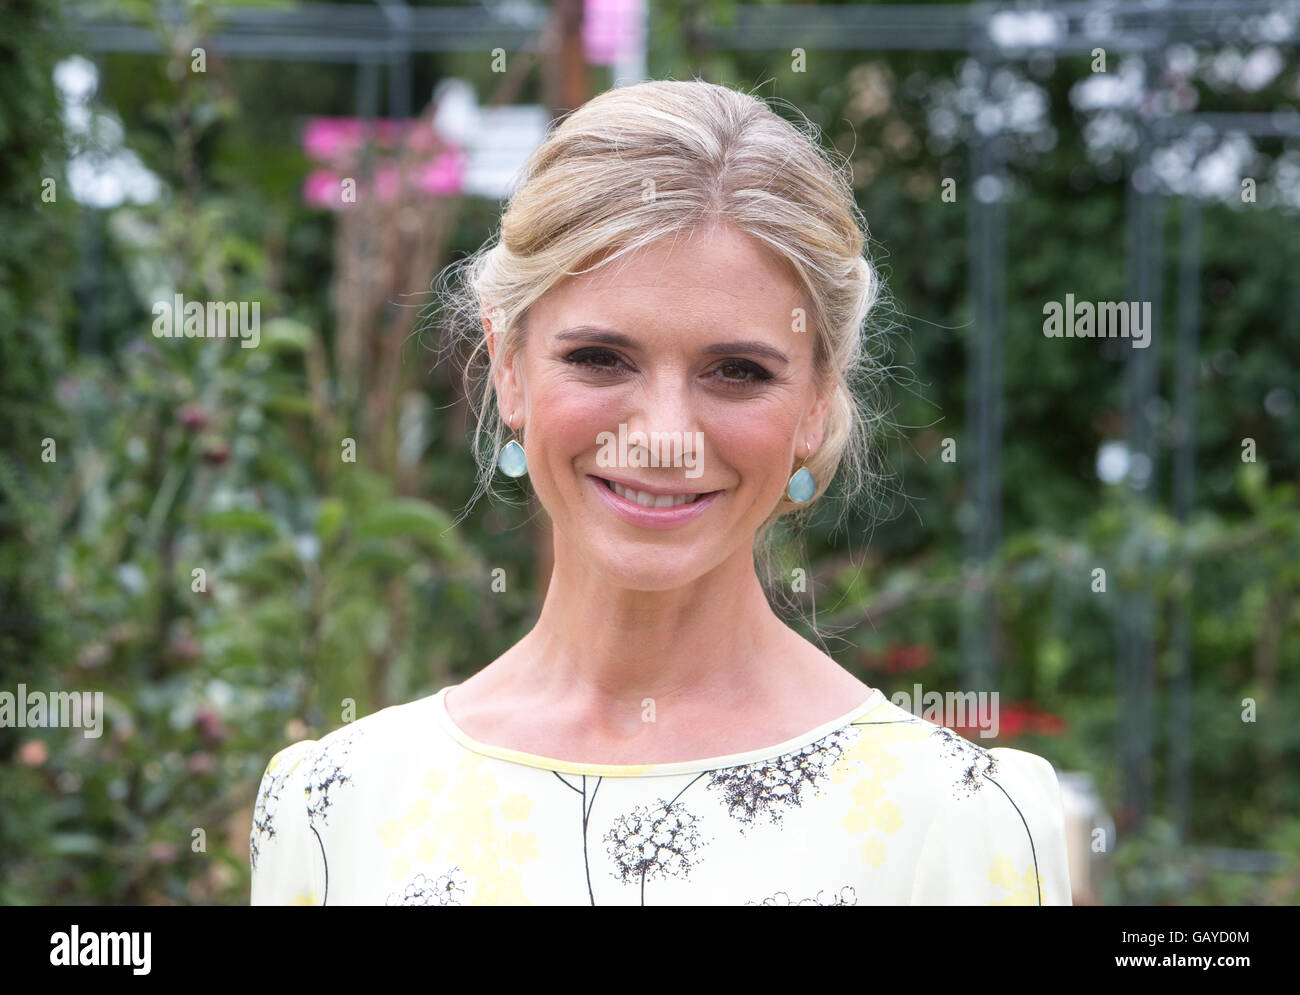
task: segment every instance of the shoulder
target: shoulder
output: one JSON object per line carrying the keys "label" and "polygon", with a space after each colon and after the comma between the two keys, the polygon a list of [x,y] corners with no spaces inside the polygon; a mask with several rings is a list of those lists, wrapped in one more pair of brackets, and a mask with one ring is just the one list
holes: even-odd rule
{"label": "shoulder", "polygon": [[1050,762],[1037,754],[1006,747],[987,748],[946,728],[932,724],[885,700],[855,722],[857,752],[885,776],[892,776],[893,795],[921,834],[912,895],[915,904],[1071,904],[1062,800],[1057,775]]}
{"label": "shoulder", "polygon": [[882,700],[852,723],[860,749],[890,757],[897,763],[910,792],[930,798],[936,805],[946,800],[959,801],[976,797],[992,789],[993,793],[1009,784],[1032,795],[1059,793],[1054,770],[1046,759],[1035,754],[1005,747],[988,747],[912,714],[886,699]]}
{"label": "shoulder", "polygon": [[323,832],[365,798],[391,790],[391,778],[399,778],[412,757],[428,758],[434,753],[429,744],[441,742],[433,733],[432,696],[406,703],[388,707],[344,725],[316,739],[299,740],[277,751],[268,761],[257,792],[250,843],[250,855],[255,868],[260,850],[275,836],[312,831]]}
{"label": "shoulder", "polygon": [[399,778],[417,756],[423,762],[437,759],[438,751],[449,745],[438,732],[434,710],[434,694],[406,703],[390,706],[348,723],[313,740],[303,740],[286,747],[273,756],[267,768],[267,776],[281,780],[292,779],[306,795],[308,817],[313,825],[328,823],[326,813],[333,805],[336,798],[385,790],[393,778]]}
{"label": "shoulder", "polygon": [[406,703],[390,706],[347,723],[315,740],[305,740],[284,749],[272,759],[272,763],[282,757],[293,764],[309,758],[314,766],[347,764],[386,759],[407,749],[412,739],[428,735],[434,727],[432,708],[435,694]]}
{"label": "shoulder", "polygon": [[434,727],[432,710],[433,699],[432,695],[406,703],[387,707],[344,725],[316,739],[304,739],[284,747],[272,756],[266,766],[259,791],[258,806],[276,803],[290,783],[307,793],[310,807],[312,793],[326,790],[331,784],[353,780],[356,773],[365,769],[387,769],[417,746],[425,756],[429,752],[426,744],[414,742],[420,737],[430,738]]}

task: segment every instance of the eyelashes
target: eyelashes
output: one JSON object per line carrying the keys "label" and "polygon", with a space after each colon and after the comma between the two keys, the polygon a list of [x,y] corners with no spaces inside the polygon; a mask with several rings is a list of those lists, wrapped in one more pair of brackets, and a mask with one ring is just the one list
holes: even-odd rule
{"label": "eyelashes", "polygon": [[[722,362],[715,369],[715,373],[727,370],[745,374],[745,379],[738,379],[733,376],[721,376],[717,378],[728,389],[740,390],[750,388],[772,380],[774,375],[755,362],[739,359],[730,359]],[[590,369],[594,371],[612,373],[617,371],[619,365],[624,365],[622,359],[610,350],[589,347],[576,350],[564,356],[563,360],[569,364]],[[613,360],[613,365],[597,362],[596,359]]]}

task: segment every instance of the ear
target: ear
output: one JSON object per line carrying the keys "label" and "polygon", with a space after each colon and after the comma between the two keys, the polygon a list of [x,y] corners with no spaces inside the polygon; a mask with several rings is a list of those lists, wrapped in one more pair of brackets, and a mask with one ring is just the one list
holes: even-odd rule
{"label": "ear", "polygon": [[820,448],[825,429],[825,423],[833,397],[838,388],[838,384],[832,381],[828,389],[819,395],[801,423],[801,433],[795,449],[806,440],[809,450],[804,459]]}
{"label": "ear", "polygon": [[[515,366],[518,355],[517,353],[506,362],[501,363],[494,371],[493,376],[499,412],[503,421],[507,422],[513,412],[517,419],[524,409]],[[490,357],[495,361],[497,352],[503,334],[493,327],[493,319],[496,313],[494,309],[486,309],[481,313]]]}

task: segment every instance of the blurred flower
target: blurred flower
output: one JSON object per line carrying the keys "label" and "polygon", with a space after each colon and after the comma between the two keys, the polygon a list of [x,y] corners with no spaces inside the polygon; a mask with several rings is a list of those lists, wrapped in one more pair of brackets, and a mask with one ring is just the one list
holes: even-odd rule
{"label": "blurred flower", "polygon": [[27,740],[20,747],[18,751],[18,758],[21,764],[31,767],[38,767],[43,765],[49,757],[49,751],[47,745],[41,740]]}
{"label": "blurred flower", "polygon": [[202,406],[192,403],[187,403],[180,408],[179,417],[182,424],[188,431],[200,431],[209,424],[209,416]]}
{"label": "blurred flower", "polygon": [[167,841],[152,841],[148,847],[148,858],[155,863],[172,863],[177,859],[178,849],[175,843]]}
{"label": "blurred flower", "polygon": [[204,752],[199,752],[190,755],[187,760],[187,771],[193,775],[201,775],[210,774],[216,771],[218,767],[217,759],[212,753]]}
{"label": "blurred flower", "polygon": [[[303,131],[303,149],[320,164],[309,173],[303,182],[302,193],[304,202],[313,207],[334,210],[346,209],[369,193],[379,201],[392,201],[406,190],[437,196],[456,194],[462,187],[467,161],[466,154],[445,136],[438,134],[424,119],[376,120],[369,134],[382,151],[368,182],[359,174],[359,154],[367,135],[367,122],[353,118],[313,118]],[[358,184],[346,203],[343,197],[343,182],[348,179]],[[403,168],[398,165],[398,158],[405,161]],[[400,172],[406,170],[405,183]]]}
{"label": "blurred flower", "polygon": [[863,649],[859,655],[859,665],[869,670],[881,670],[890,674],[898,674],[927,667],[931,662],[931,648],[924,644],[905,644],[891,643],[881,652]]}
{"label": "blurred flower", "polygon": [[1028,733],[1055,736],[1063,735],[1067,727],[1063,718],[1043,710],[1028,701],[1001,706],[999,710],[999,739],[1007,739]]}
{"label": "blurred flower", "polygon": [[303,148],[307,155],[320,161],[331,161],[348,156],[360,147],[362,138],[361,121],[355,118],[335,117],[314,117],[309,120],[304,129],[302,140]]}
{"label": "blurred flower", "polygon": [[328,208],[336,208],[342,206],[341,185],[341,177],[329,169],[315,169],[309,173],[304,182],[302,191],[304,202],[313,207]]}
{"label": "blurred flower", "polygon": [[110,657],[110,650],[103,642],[93,642],[85,645],[78,654],[76,665],[81,668],[98,668],[107,663]]}
{"label": "blurred flower", "polygon": [[454,195],[462,189],[467,165],[467,158],[464,153],[457,149],[451,149],[443,152],[431,161],[425,163],[418,168],[415,183],[416,188],[422,192],[437,196]]}
{"label": "blurred flower", "polygon": [[221,465],[228,461],[230,454],[230,450],[228,444],[223,440],[215,440],[207,445],[203,453],[203,458],[204,462],[210,465]]}
{"label": "blurred flower", "polygon": [[202,653],[202,646],[195,637],[187,633],[183,633],[172,637],[167,645],[166,654],[169,659],[178,662],[188,662],[198,659]]}
{"label": "blurred flower", "polygon": [[228,731],[219,713],[209,705],[200,705],[194,711],[194,725],[209,746],[217,746],[227,738]]}
{"label": "blurred flower", "polygon": [[907,644],[903,645],[891,645],[886,652],[885,667],[889,673],[900,673],[927,667],[931,661],[930,648],[923,644]]}

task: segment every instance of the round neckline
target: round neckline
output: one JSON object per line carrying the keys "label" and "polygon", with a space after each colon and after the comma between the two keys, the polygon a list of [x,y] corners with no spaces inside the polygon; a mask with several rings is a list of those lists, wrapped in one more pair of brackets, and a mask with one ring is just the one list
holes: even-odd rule
{"label": "round neckline", "polygon": [[691,760],[640,764],[602,764],[564,760],[488,744],[468,735],[452,720],[445,702],[446,694],[457,685],[446,685],[432,696],[433,710],[438,724],[453,740],[474,753],[514,763],[550,771],[615,777],[660,776],[698,772],[721,768],[741,766],[794,752],[825,736],[874,709],[884,698],[883,693],[875,687],[863,702],[849,711],[785,741],[751,750]]}

